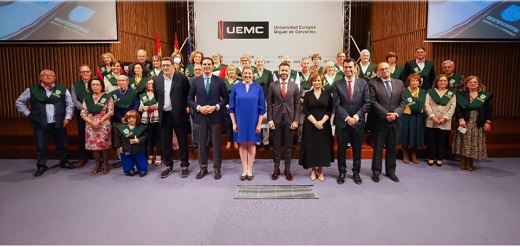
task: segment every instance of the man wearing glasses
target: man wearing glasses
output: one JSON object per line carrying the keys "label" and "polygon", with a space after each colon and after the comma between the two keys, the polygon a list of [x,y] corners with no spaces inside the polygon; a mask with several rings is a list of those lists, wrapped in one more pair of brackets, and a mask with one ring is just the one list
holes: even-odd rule
{"label": "man wearing glasses", "polygon": [[[33,127],[37,151],[37,170],[34,176],[38,177],[45,173],[47,169],[48,141],[49,135],[53,138],[60,161],[59,166],[62,168],[74,169],[74,165],[69,164],[68,159],[67,144],[67,135],[66,128],[72,117],[74,107],[69,90],[64,86],[55,84],[56,78],[55,73],[51,70],[46,69],[41,72],[39,77],[40,83],[31,86],[24,91],[16,101],[17,110],[29,118],[30,125]],[[27,108],[30,103],[31,109]]]}
{"label": "man wearing glasses", "polygon": [[82,103],[86,94],[88,93],[88,82],[91,78],[92,72],[88,65],[84,64],[79,67],[79,73],[81,80],[74,82],[71,87],[71,93],[72,101],[74,105],[78,128],[79,160],[76,165],[79,168],[83,167],[87,162],[87,152],[85,148],[85,131],[86,123],[80,116],[80,112],[82,107]]}
{"label": "man wearing glasses", "polygon": [[187,77],[179,73],[176,73],[173,59],[169,57],[164,57],[161,61],[163,76],[154,77],[154,87],[155,97],[158,102],[159,110],[159,120],[162,132],[163,142],[163,162],[165,166],[165,170],[161,174],[161,178],[165,178],[173,172],[173,156],[172,139],[174,131],[177,137],[179,146],[181,166],[181,175],[183,178],[189,176],[189,169],[188,171],[189,161],[187,135],[187,126],[189,109],[187,102],[187,97],[190,89],[190,85]]}

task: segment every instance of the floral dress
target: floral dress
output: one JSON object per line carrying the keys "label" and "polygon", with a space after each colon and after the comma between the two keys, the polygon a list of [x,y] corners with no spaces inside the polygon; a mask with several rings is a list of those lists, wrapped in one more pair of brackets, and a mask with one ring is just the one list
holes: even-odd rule
{"label": "floral dress", "polygon": [[[92,128],[87,122],[85,129],[85,148],[88,150],[104,150],[112,147],[111,133],[112,129],[110,121],[110,117],[102,123],[99,128]],[[113,100],[110,96],[110,98],[104,106],[102,110],[98,113],[94,115],[88,112],[87,107],[84,100],[80,114],[83,116],[84,115],[91,119],[99,119],[103,118],[106,114],[113,115],[114,111],[114,105]],[[93,95],[93,99],[96,104],[103,95],[99,96]]]}

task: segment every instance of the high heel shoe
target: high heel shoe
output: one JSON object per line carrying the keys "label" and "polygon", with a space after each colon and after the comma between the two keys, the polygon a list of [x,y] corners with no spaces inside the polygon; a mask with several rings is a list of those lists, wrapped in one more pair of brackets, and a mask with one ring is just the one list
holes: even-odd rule
{"label": "high heel shoe", "polygon": [[98,173],[100,169],[100,165],[101,167],[100,163],[96,163],[96,165],[92,171],[91,170],[91,175],[94,175]]}
{"label": "high heel shoe", "polygon": [[321,172],[318,177],[318,178],[322,183],[325,179],[325,177],[323,172]]}
{"label": "high heel shoe", "polygon": [[162,157],[159,155],[158,154],[155,158],[155,164],[153,165],[157,166],[160,166],[162,162]]}
{"label": "high heel shoe", "polygon": [[231,148],[231,142],[227,142],[226,147],[225,145],[225,150],[230,150]]}
{"label": "high heel shoe", "polygon": [[443,161],[436,160],[435,162],[436,166],[441,167],[443,165],[442,162]]}
{"label": "high heel shoe", "polygon": [[310,176],[311,180],[313,181],[317,178],[316,171],[314,170],[312,170]]}
{"label": "high heel shoe", "polygon": [[242,181],[245,181],[247,178],[247,174],[243,174],[240,176],[240,180]]}
{"label": "high heel shoe", "polygon": [[434,165],[434,161],[432,161],[428,160],[427,163],[429,166],[433,166]]}
{"label": "high heel shoe", "polygon": [[236,151],[237,150],[239,149],[239,146],[237,142],[234,142],[233,147]]}
{"label": "high heel shoe", "polygon": [[246,179],[249,181],[253,180],[254,179],[254,175],[252,174],[250,175],[248,174]]}

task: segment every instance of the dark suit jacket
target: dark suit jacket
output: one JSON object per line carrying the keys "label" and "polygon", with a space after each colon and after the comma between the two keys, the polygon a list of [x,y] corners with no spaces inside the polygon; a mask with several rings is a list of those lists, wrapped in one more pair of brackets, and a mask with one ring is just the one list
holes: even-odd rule
{"label": "dark suit jacket", "polygon": [[350,100],[348,93],[347,81],[343,77],[343,79],[336,81],[333,86],[333,106],[335,110],[335,115],[334,122],[336,126],[344,128],[348,125],[344,120],[348,117],[353,117],[356,113],[359,118],[356,128],[364,128],[365,124],[365,113],[369,113],[371,105],[368,83],[364,79],[356,78],[353,83],[354,83],[353,100]]}
{"label": "dark suit jacket", "polygon": [[[190,88],[187,100],[190,107],[195,110],[193,119],[195,123],[200,124],[209,116],[209,118],[212,124],[216,124],[222,122],[223,116],[224,115],[220,112],[226,110],[225,105],[227,104],[229,96],[227,92],[226,86],[223,80],[219,77],[212,74],[210,80],[210,84],[209,93],[206,93],[205,85],[204,76],[199,76],[194,79]],[[219,104],[219,111],[215,111],[211,114],[207,116],[197,111],[196,110],[197,106],[213,105],[212,106]]]}
{"label": "dark suit jacket", "polygon": [[[187,103],[187,97],[189,92],[190,86],[189,82],[187,77],[179,73],[175,73],[172,78],[172,83],[170,92],[170,96],[172,107],[172,111],[174,118],[175,124],[186,122],[188,118],[188,114],[186,113]],[[154,79],[154,96],[158,102],[160,123],[162,125],[163,112],[164,102],[164,76],[159,76]]]}
{"label": "dark suit jacket", "polygon": [[[285,100],[282,96],[281,89],[281,84],[280,80],[270,83],[269,87],[267,101],[267,117],[268,121],[272,121],[276,124],[290,124],[294,122],[299,122],[300,114],[300,95],[298,85],[294,82],[291,81],[287,83],[287,90]],[[283,111],[286,117],[282,121]]]}
{"label": "dark suit jacket", "polygon": [[[406,104],[406,100],[404,93],[405,88],[403,82],[398,79],[391,79],[392,87],[392,95],[390,98],[383,81],[381,78],[374,78],[369,81],[371,108],[368,118],[368,125],[373,130],[384,129],[388,122],[386,119],[386,114],[392,112],[396,113],[400,116],[402,116]],[[394,129],[398,129],[400,126],[400,121],[396,120],[388,124],[392,124]]]}

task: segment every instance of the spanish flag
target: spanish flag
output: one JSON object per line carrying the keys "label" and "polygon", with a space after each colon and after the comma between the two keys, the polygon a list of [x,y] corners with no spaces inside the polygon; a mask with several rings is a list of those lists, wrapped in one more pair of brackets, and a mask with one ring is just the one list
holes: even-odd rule
{"label": "spanish flag", "polygon": [[162,55],[161,44],[159,34],[156,34],[156,38],[155,51],[155,55],[163,56]]}
{"label": "spanish flag", "polygon": [[179,45],[178,38],[177,34],[175,34],[174,39],[174,53],[178,53],[180,52],[179,49]]}

